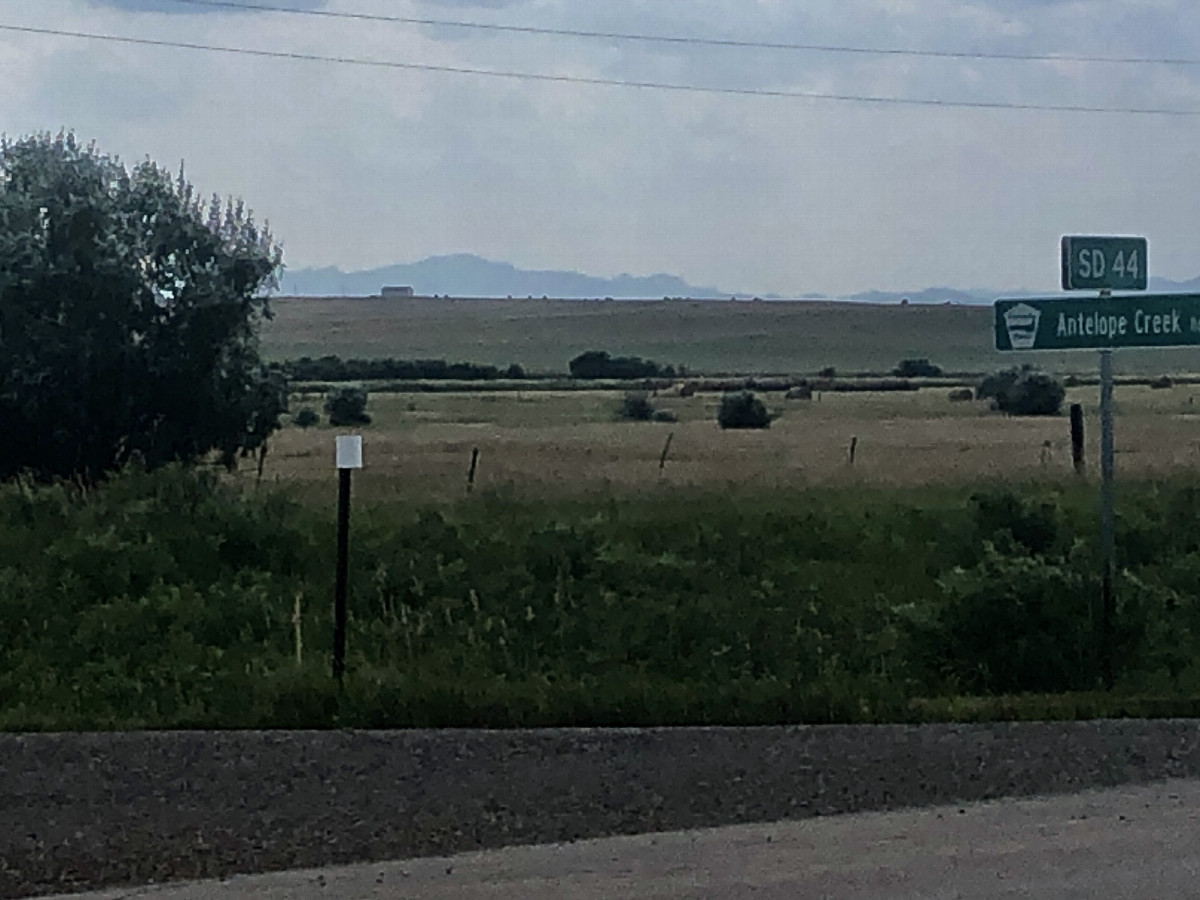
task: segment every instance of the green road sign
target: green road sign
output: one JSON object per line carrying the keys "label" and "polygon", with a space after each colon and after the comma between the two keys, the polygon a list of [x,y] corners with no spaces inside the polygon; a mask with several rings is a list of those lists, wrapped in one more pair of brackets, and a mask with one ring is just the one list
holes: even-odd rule
{"label": "green road sign", "polygon": [[1163,347],[1200,345],[1200,294],[1148,294],[1141,295],[1084,299],[1068,297],[1025,299],[1002,299],[995,302],[995,346],[1000,351],[1027,350],[1109,349],[1124,347]]}
{"label": "green road sign", "polygon": [[1062,286],[1064,290],[1145,290],[1147,286],[1147,240],[1142,237],[1064,236],[1061,241]]}

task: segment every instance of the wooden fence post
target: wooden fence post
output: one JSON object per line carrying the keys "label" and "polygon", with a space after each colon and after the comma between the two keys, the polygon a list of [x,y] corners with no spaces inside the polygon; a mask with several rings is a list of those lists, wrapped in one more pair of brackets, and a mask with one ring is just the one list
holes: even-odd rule
{"label": "wooden fence post", "polygon": [[664,474],[665,464],[673,437],[673,432],[669,432],[661,454],[659,466],[660,475]]}
{"label": "wooden fence post", "polygon": [[480,452],[478,446],[472,449],[472,455],[468,475],[467,490],[469,494],[473,489],[477,467],[477,464]]}

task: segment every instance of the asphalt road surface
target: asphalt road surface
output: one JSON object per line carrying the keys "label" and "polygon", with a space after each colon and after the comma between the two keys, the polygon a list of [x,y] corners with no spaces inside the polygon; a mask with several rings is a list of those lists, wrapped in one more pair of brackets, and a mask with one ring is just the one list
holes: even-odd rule
{"label": "asphalt road surface", "polygon": [[357,900],[361,898],[412,898],[416,900],[592,900],[629,897],[680,900],[687,898],[827,898],[977,898],[1022,897],[1152,900],[1200,897],[1200,780],[1175,780],[1048,797],[995,801],[889,812],[848,814],[781,823],[674,832],[512,848],[457,855],[138,888],[125,888],[71,895],[77,900]]}

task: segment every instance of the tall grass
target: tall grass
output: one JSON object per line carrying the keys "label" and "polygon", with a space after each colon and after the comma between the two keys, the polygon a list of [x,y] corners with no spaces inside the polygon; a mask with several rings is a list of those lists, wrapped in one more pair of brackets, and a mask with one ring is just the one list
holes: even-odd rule
{"label": "tall grass", "polygon": [[[243,494],[202,473],[173,469],[149,475],[132,471],[93,491],[12,483],[0,488],[0,729],[239,727],[612,725],[870,721],[1013,714],[1010,701],[963,698],[1074,690],[1079,701],[1024,701],[1051,716],[1115,708],[1091,694],[1098,672],[1094,653],[1095,498],[1085,486],[1027,486],[973,496],[969,490],[836,488],[731,494],[691,491],[534,501],[492,492],[443,508],[360,503],[353,519],[348,677],[340,692],[329,676],[332,624],[333,510],[299,502],[282,489]],[[1123,709],[1146,709],[1129,695],[1154,695],[1158,711],[1187,709],[1200,690],[1200,534],[1196,485],[1174,482],[1127,485],[1122,493],[1119,669]]]}

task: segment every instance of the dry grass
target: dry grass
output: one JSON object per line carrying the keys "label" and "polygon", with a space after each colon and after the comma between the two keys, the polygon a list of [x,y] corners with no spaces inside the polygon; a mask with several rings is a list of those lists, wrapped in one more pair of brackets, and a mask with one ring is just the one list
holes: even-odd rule
{"label": "dry grass", "polygon": [[[366,470],[356,480],[359,497],[375,499],[449,500],[463,496],[472,448],[481,449],[476,488],[510,488],[524,495],[559,496],[591,492],[638,492],[680,486],[719,488],[789,486],[837,483],[900,485],[973,482],[994,479],[1055,479],[1072,477],[1067,418],[1010,418],[990,412],[986,403],[950,403],[945,390],[925,390],[913,393],[826,394],[811,401],[786,401],[778,394],[765,396],[769,407],[781,414],[768,431],[721,431],[715,423],[716,395],[654,397],[657,406],[677,413],[679,423],[618,423],[613,417],[619,393],[442,394],[373,395],[369,406],[377,421],[364,429]],[[1116,435],[1119,474],[1133,477],[1163,474],[1200,466],[1200,388],[1183,386],[1165,390],[1118,387]],[[272,441],[266,476],[321,492],[333,491],[333,428],[286,429]],[[1087,419],[1087,460],[1095,470],[1099,436],[1095,387],[1072,389],[1068,401],[1084,403]],[[668,434],[674,433],[665,469],[659,470],[659,459]],[[848,447],[857,437],[856,460],[850,465]]]}

